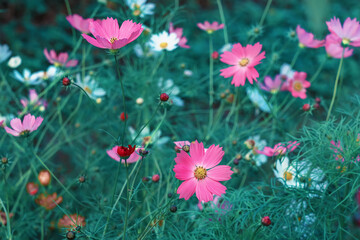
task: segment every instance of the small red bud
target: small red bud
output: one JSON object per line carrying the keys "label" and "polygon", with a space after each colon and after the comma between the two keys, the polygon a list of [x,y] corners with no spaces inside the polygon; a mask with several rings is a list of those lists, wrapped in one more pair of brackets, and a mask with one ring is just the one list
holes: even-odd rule
{"label": "small red bud", "polygon": [[[120,120],[123,121],[125,121],[125,114],[123,111],[120,116]],[[128,118],[128,114],[126,114],[126,121]]]}
{"label": "small red bud", "polygon": [[319,103],[321,102],[321,99],[318,97],[316,97],[315,100],[318,104]]}
{"label": "small red bud", "polygon": [[143,177],[142,180],[144,182],[148,182],[150,179],[147,177]]}
{"label": "small red bud", "polygon": [[163,93],[160,95],[160,99],[163,103],[164,102],[168,101],[169,97],[169,95],[165,93]]}
{"label": "small red bud", "polygon": [[312,106],[316,109],[319,109],[320,108],[320,104],[318,103],[316,103]]}
{"label": "small red bud", "polygon": [[161,177],[157,174],[152,176],[152,181],[154,182],[158,182],[160,178]]}
{"label": "small red bud", "polygon": [[62,82],[63,86],[69,86],[71,84],[71,80],[69,78],[65,77],[62,79]]}
{"label": "small red bud", "polygon": [[310,109],[310,104],[304,104],[302,108],[304,111],[309,111]]}
{"label": "small red bud", "polygon": [[214,51],[211,56],[213,56],[211,57],[215,60],[219,58],[219,53],[216,51]]}
{"label": "small red bud", "polygon": [[262,225],[267,226],[271,225],[272,222],[271,221],[269,217],[270,216],[266,216],[262,218],[261,221]]}

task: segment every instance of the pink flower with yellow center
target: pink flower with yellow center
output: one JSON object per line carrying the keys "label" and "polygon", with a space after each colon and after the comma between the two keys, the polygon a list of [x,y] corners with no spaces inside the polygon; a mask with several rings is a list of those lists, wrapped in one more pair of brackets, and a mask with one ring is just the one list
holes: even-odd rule
{"label": "pink flower with yellow center", "polygon": [[178,197],[187,200],[195,193],[199,201],[203,201],[205,202],[212,201],[214,195],[220,196],[225,193],[227,188],[218,181],[226,181],[230,179],[232,174],[231,167],[226,165],[221,165],[217,166],[222,160],[224,153],[221,147],[213,145],[208,148],[206,152],[202,143],[196,141],[190,144],[190,155],[184,151],[180,151],[177,155],[175,159],[176,164],[173,169],[176,178],[184,182],[178,187],[177,193],[181,195]]}
{"label": "pink flower with yellow center", "polygon": [[142,25],[137,23],[135,23],[131,20],[127,20],[122,23],[120,28],[117,19],[109,18],[110,17],[99,22],[93,21],[89,23],[89,29],[91,33],[95,38],[92,37],[86,34],[82,34],[83,38],[91,44],[96,47],[106,49],[115,50],[121,48],[135,40],[139,37],[143,30]]}
{"label": "pink flower with yellow center", "polygon": [[318,48],[324,46],[325,42],[325,40],[318,40],[314,39],[314,35],[311,33],[309,33],[307,32],[298,25],[296,29],[296,31],[299,41],[299,46],[303,48],[303,47],[314,48]]}
{"label": "pink flower with yellow center", "polygon": [[182,36],[183,34],[183,28],[175,28],[173,27],[173,23],[170,22],[169,29],[169,33],[172,34],[170,33],[175,33],[178,39],[179,39],[178,46],[182,48],[190,48],[190,46],[186,44],[187,42],[187,38]]}
{"label": "pink flower with yellow center", "polygon": [[[86,34],[90,33],[89,26],[90,22],[94,21],[94,19],[90,18],[85,19],[81,16],[77,14],[72,14],[74,15],[68,15],[66,18],[66,19],[71,25],[73,27],[79,31]],[[98,21],[102,21],[100,20],[95,20]]]}
{"label": "pink flower with yellow center", "polygon": [[260,83],[260,88],[273,94],[275,94],[279,92],[281,88],[283,81],[282,83],[281,77],[280,75],[276,75],[274,80],[272,80],[270,76],[266,76],[264,79],[264,84]]}
{"label": "pink flower with yellow center", "polygon": [[295,72],[293,78],[289,80],[289,87],[288,89],[291,93],[294,98],[298,97],[302,99],[304,99],[307,97],[306,92],[306,88],[309,88],[311,85],[311,83],[306,80],[307,74],[304,72]]}
{"label": "pink flower with yellow center", "polygon": [[328,22],[326,22],[329,31],[336,37],[340,39],[343,45],[351,45],[355,47],[360,47],[360,24],[357,20],[356,18],[352,19],[349,17],[347,18],[342,27],[340,20],[335,17]]}
{"label": "pink flower with yellow center", "polygon": [[203,22],[205,23],[198,23],[197,26],[201,29],[205,31],[209,34],[211,34],[216,31],[224,28],[224,24],[220,24],[216,21],[215,21],[212,23],[211,24],[207,21]]}
{"label": "pink flower with yellow center", "polygon": [[233,77],[231,84],[235,84],[235,87],[242,86],[245,84],[246,78],[252,85],[254,80],[257,82],[259,75],[255,67],[257,65],[261,63],[261,60],[265,58],[265,53],[264,51],[260,53],[262,46],[259,42],[253,45],[248,44],[245,48],[239,43],[233,45],[232,51],[225,51],[221,56],[220,62],[221,61],[232,66],[228,68],[222,69],[220,75],[226,78]]}
{"label": "pink flower with yellow center", "polygon": [[342,45],[342,40],[335,35],[334,34],[330,34],[326,36],[325,45],[325,49],[328,55],[331,57],[339,59],[343,57],[344,58],[346,58],[352,56],[353,52],[353,49],[348,48],[350,47],[345,47],[345,49]]}
{"label": "pink flower with yellow center", "polygon": [[47,49],[44,49],[44,54],[48,61],[55,66],[58,67],[62,66],[67,67],[74,67],[78,64],[78,60],[74,59],[68,60],[69,56],[68,53],[64,52],[59,53],[59,55],[52,49],[49,53]]}
{"label": "pink flower with yellow center", "polygon": [[30,114],[26,114],[22,122],[21,123],[21,119],[17,118],[11,120],[10,124],[13,129],[10,128],[6,126],[4,127],[6,132],[14,136],[27,136],[32,132],[38,129],[38,128],[41,124],[43,120],[43,118],[42,117],[38,117],[36,118]]}

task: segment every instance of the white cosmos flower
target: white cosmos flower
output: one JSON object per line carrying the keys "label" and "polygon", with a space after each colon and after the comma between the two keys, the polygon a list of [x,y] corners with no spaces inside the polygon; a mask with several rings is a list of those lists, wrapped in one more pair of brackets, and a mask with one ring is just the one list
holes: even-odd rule
{"label": "white cosmos flower", "polygon": [[6,59],[10,57],[12,53],[11,50],[10,50],[8,45],[4,44],[5,45],[0,45],[0,63],[4,62]]}
{"label": "white cosmos flower", "polygon": [[101,98],[106,95],[106,91],[102,88],[98,87],[98,83],[94,80],[88,75],[83,78],[85,79],[81,79],[81,75],[77,73],[76,78],[76,84],[77,84],[87,93],[89,97],[100,102],[101,102]]}
{"label": "white cosmos flower", "polygon": [[34,73],[35,74],[31,74],[30,70],[25,68],[23,71],[23,75],[20,74],[19,71],[15,70],[13,72],[11,75],[17,80],[27,85],[36,85],[41,83],[41,81],[38,76]]}
{"label": "white cosmos flower", "polygon": [[[291,79],[293,76],[295,72],[291,67],[289,64],[285,63],[281,66],[280,71],[280,75],[283,79],[284,80]],[[286,79],[283,78],[287,77],[286,78]]]}
{"label": "white cosmos flower", "polygon": [[132,10],[132,14],[137,17],[137,16],[141,16],[139,17],[143,18],[147,15],[153,15],[154,13],[155,4],[153,3],[146,3],[146,0],[126,0],[126,3],[131,10]]}
{"label": "white cosmos flower", "polygon": [[20,66],[22,62],[22,60],[20,56],[13,56],[15,57],[11,57],[8,62],[8,66],[12,68],[16,68]]}
{"label": "white cosmos flower", "polygon": [[46,71],[38,71],[33,74],[34,77],[40,80],[51,80],[58,74],[60,75],[61,73],[59,69],[54,66],[49,66]]}
{"label": "white cosmos flower", "polygon": [[179,40],[177,37],[178,36],[174,33],[169,34],[168,32],[164,31],[162,33],[158,34],[154,34],[151,36],[150,43],[151,48],[155,51],[162,51],[164,50],[171,51],[177,48]]}
{"label": "white cosmos flower", "polygon": [[289,159],[288,157],[284,157],[282,158],[277,160],[276,163],[274,171],[273,169],[275,177],[280,181],[287,186],[292,187],[297,187],[298,185],[296,173],[296,169],[292,166],[289,163]]}
{"label": "white cosmos flower", "polygon": [[264,112],[270,113],[271,112],[270,108],[272,107],[271,105],[267,103],[266,99],[262,96],[257,88],[248,87],[247,89],[246,87],[246,91],[249,98],[253,103],[255,106],[259,108]]}
{"label": "white cosmos flower", "polygon": [[[151,132],[149,127],[145,127],[136,140],[137,145],[141,145],[144,146],[148,144],[152,144],[161,145],[167,143],[170,139],[170,137],[161,137],[161,130],[159,130],[155,133]],[[132,139],[133,139],[137,136],[138,132],[138,131],[131,127],[129,127],[129,131]]]}
{"label": "white cosmos flower", "polygon": [[179,97],[178,96],[180,93],[180,88],[174,85],[174,83],[172,79],[169,79],[165,80],[162,78],[160,78],[158,84],[158,85],[162,92],[166,92],[169,93],[170,96],[174,104],[174,105],[182,107],[183,105],[184,107],[184,101]]}

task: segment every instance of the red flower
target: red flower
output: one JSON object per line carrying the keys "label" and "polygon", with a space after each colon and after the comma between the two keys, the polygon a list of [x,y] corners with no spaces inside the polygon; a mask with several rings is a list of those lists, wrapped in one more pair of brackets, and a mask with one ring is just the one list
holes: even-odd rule
{"label": "red flower", "polygon": [[38,184],[32,183],[34,182],[29,182],[28,184],[27,182],[26,188],[27,192],[31,195],[35,195],[38,192],[39,188]]}
{"label": "red flower", "polygon": [[261,221],[262,225],[267,226],[271,225],[272,222],[271,221],[269,217],[270,216],[267,216],[263,217]]}
{"label": "red flower", "polygon": [[127,146],[129,147],[119,146],[118,145],[117,152],[118,154],[121,158],[126,159],[133,153],[134,153],[136,145],[133,146],[133,147],[130,145]]}

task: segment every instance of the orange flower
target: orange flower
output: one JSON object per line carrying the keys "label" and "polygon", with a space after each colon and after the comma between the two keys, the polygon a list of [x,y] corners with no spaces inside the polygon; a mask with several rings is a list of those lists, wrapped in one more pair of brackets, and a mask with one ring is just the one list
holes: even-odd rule
{"label": "orange flower", "polygon": [[39,205],[43,207],[47,210],[51,210],[55,208],[58,204],[60,204],[63,200],[62,196],[58,197],[57,198],[57,193],[54,193],[50,195],[44,195],[42,192],[35,200],[35,202]]}
{"label": "orange flower", "polygon": [[75,214],[73,214],[69,216],[71,217],[67,216],[69,215],[65,215],[59,220],[58,224],[58,228],[65,228],[69,231],[74,231],[79,226],[83,227],[86,225],[85,218],[85,217]]}
{"label": "orange flower", "polygon": [[44,186],[48,186],[50,184],[51,180],[51,175],[49,171],[47,170],[43,170],[39,172],[38,178],[39,182]]}

